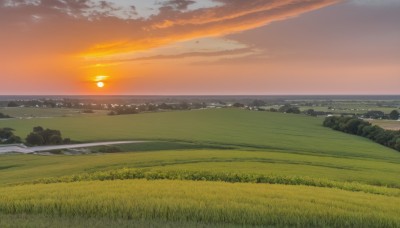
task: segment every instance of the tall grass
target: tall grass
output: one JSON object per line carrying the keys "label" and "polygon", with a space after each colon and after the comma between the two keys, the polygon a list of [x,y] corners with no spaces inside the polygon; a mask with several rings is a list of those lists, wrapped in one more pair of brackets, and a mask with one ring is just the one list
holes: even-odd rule
{"label": "tall grass", "polygon": [[272,184],[295,185],[300,185],[320,187],[334,188],[351,191],[385,195],[392,196],[400,196],[400,189],[374,186],[353,182],[342,182],[323,179],[313,178],[305,176],[283,176],[271,174],[269,175],[245,173],[223,172],[196,171],[180,170],[162,170],[140,169],[131,169],[126,168],[114,170],[97,172],[66,176],[55,178],[44,178],[36,180],[30,183],[39,184],[59,183],[62,182],[66,183],[73,182],[99,180],[103,181],[108,180],[143,179],[150,180],[181,180],[204,181],[217,181],[233,183],[265,183]]}
{"label": "tall grass", "polygon": [[115,181],[98,181],[67,183],[27,185],[0,188],[0,214],[41,214],[49,216],[83,217],[90,218],[94,217],[114,219],[150,220],[185,222],[191,221],[205,224],[226,223],[246,226],[255,225],[265,226],[332,227],[400,227],[400,198],[396,197],[346,191],[335,189],[304,186],[273,185],[265,184],[181,181],[159,180],[117,180]]}

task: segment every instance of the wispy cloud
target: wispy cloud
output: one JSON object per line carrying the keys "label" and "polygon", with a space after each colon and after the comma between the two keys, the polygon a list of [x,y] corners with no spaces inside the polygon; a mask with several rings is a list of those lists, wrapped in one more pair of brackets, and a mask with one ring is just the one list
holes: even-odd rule
{"label": "wispy cloud", "polygon": [[[154,7],[158,7],[158,13],[147,18],[119,17],[121,7],[109,1],[82,0],[78,1],[72,0],[22,0],[16,1],[0,0],[0,27],[2,31],[2,41],[20,46],[26,46],[25,51],[29,51],[33,45],[43,47],[42,51],[71,54],[80,52],[79,56],[92,59],[96,57],[113,56],[117,58],[119,54],[133,53],[138,51],[147,50],[178,42],[209,37],[218,37],[259,27],[275,21],[286,19],[336,3],[341,0],[253,0],[249,1],[237,0],[214,0],[215,5],[204,8],[189,9],[191,5],[196,4],[195,0],[177,0],[159,1],[163,4],[155,4]],[[135,16],[137,7],[132,4],[130,13]],[[180,56],[185,57],[184,53],[174,57]]]}

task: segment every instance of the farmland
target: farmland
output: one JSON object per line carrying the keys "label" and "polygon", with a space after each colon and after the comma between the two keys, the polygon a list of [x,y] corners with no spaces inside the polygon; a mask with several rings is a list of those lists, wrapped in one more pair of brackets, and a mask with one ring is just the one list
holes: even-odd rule
{"label": "farmland", "polygon": [[127,227],[131,225],[144,226],[241,226],[245,225],[264,226],[357,226],[375,226],[396,227],[400,225],[398,217],[400,210],[400,153],[363,138],[338,132],[322,126],[323,118],[300,115],[230,109],[202,110],[152,113],[118,116],[102,115],[23,119],[12,119],[1,123],[15,129],[15,135],[24,136],[36,126],[62,130],[63,136],[82,142],[89,142],[109,140],[144,140],[149,142],[142,144],[123,145],[119,153],[96,153],[74,156],[59,155],[47,156],[10,154],[0,156],[0,225],[11,225],[15,218],[24,218],[34,224],[55,224],[49,221],[57,220],[56,226],[116,226]]}
{"label": "farmland", "polygon": [[395,227],[399,225],[398,210],[399,198],[381,196],[330,189],[298,186],[240,184],[205,182],[175,181],[153,181],[140,180],[136,181],[121,181],[89,182],[77,183],[10,187],[0,190],[0,210],[6,213],[46,214],[50,216],[56,216],[60,214],[73,217],[104,217],[112,219],[121,218],[136,220],[148,220],[157,219],[167,221],[197,222],[204,225],[220,223],[242,225],[265,225],[286,226],[290,225],[307,226],[379,226]]}
{"label": "farmland", "polygon": [[392,130],[400,130],[400,121],[388,120],[370,120],[371,123],[379,126],[385,129]]}

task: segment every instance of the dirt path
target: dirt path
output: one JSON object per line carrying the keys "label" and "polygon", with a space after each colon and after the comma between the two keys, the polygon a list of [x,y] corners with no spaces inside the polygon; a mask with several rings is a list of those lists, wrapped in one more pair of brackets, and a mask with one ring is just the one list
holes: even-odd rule
{"label": "dirt path", "polygon": [[8,153],[12,152],[28,154],[27,153],[41,152],[46,151],[65,149],[83,148],[90,147],[100,146],[111,145],[125,144],[142,143],[146,141],[115,141],[113,142],[99,142],[93,143],[73,144],[63,145],[45,146],[27,147],[21,144],[18,145],[0,146],[0,154]]}

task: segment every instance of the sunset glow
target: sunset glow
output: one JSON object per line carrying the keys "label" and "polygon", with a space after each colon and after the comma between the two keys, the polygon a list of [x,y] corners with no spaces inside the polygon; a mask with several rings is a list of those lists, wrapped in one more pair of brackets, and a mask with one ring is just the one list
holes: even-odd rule
{"label": "sunset glow", "polygon": [[[3,49],[0,53],[0,94],[94,94],[93,83],[112,81],[112,85],[101,93],[108,94],[332,94],[400,94],[400,26],[400,1],[338,0],[255,0],[249,1],[227,0],[163,1],[147,0],[129,1],[125,0],[111,1],[88,0],[78,1],[36,1],[26,0],[16,1],[2,0],[0,4],[0,45]],[[107,76],[96,76],[92,75],[113,75],[112,80]]]}

